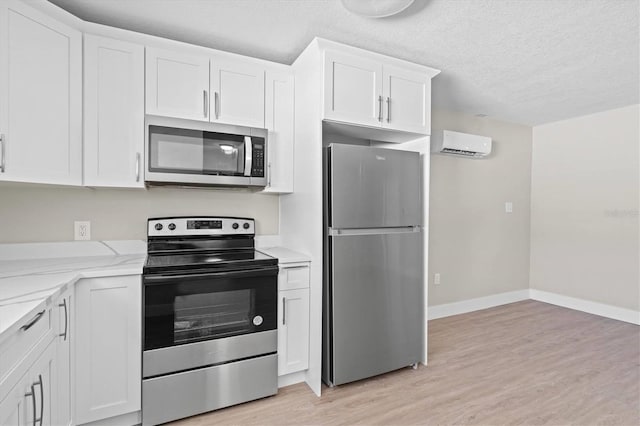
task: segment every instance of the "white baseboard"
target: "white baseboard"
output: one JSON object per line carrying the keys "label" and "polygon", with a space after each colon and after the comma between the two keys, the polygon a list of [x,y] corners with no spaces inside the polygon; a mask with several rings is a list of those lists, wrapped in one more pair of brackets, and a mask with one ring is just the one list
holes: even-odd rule
{"label": "white baseboard", "polygon": [[614,306],[591,301],[562,295],[535,289],[530,289],[530,298],[539,301],[592,314],[634,324],[640,325],[640,312],[629,309]]}
{"label": "white baseboard", "polygon": [[427,316],[429,320],[451,316],[475,311],[529,299],[529,289],[508,292],[467,300],[445,304],[430,306],[427,309]]}

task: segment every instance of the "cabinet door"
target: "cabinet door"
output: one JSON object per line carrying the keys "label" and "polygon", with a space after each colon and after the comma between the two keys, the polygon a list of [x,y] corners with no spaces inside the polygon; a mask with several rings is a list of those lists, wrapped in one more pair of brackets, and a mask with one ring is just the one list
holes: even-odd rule
{"label": "cabinet door", "polygon": [[33,401],[30,396],[25,396],[25,392],[24,389],[27,382],[24,380],[14,386],[0,402],[0,425],[13,426],[27,426],[27,418],[26,420],[27,410],[33,410]]}
{"label": "cabinet door", "polygon": [[265,100],[264,85],[265,73],[264,69],[253,63],[219,58],[212,58],[211,63],[211,88],[212,92],[211,107],[212,112],[211,121],[246,126],[263,128],[265,124],[264,109]]}
{"label": "cabinet door", "polygon": [[[27,382],[24,384],[25,396],[32,401],[25,403],[25,418],[28,424],[35,424],[33,420],[34,413],[37,419],[42,419],[37,423],[42,426],[49,425],[58,425],[58,409],[56,396],[57,392],[56,344],[50,344],[30,369],[26,376]],[[35,410],[33,406],[33,398],[28,394],[35,391]]]}
{"label": "cabinet door", "polygon": [[324,85],[324,118],[331,120],[355,124],[379,127],[381,125],[382,107],[381,99],[382,93],[382,65],[376,61],[326,50],[325,54]]}
{"label": "cabinet door", "polygon": [[142,157],[144,150],[144,46],[91,35],[85,35],[84,46],[84,184],[90,186],[129,187],[144,187]]}
{"label": "cabinet door", "polygon": [[294,160],[294,79],[293,75],[286,73],[277,73],[267,71],[266,78],[265,111],[266,127],[268,131],[268,151],[267,162],[268,182],[264,192],[285,193],[293,192]]}
{"label": "cabinet door", "polygon": [[58,412],[56,424],[61,425],[72,425],[72,386],[71,363],[72,322],[73,294],[73,286],[70,287],[58,300],[54,307],[54,311],[56,315],[56,339],[55,343],[56,349],[57,381],[57,391],[53,393],[56,400],[57,408]]}
{"label": "cabinet door", "polygon": [[73,185],[80,185],[82,178],[82,94],[81,33],[51,18],[19,1],[9,0],[0,3],[0,134],[3,142],[0,148],[0,180]]}
{"label": "cabinet door", "polygon": [[138,411],[141,407],[141,276],[122,276],[117,277],[86,279],[81,280],[76,284],[75,323],[75,348],[76,408],[75,423],[80,424]]}
{"label": "cabinet door", "polygon": [[147,47],[146,52],[146,113],[156,115],[205,121],[209,121],[209,58],[203,57],[186,55],[165,50]]}
{"label": "cabinet door", "polygon": [[309,361],[309,289],[298,289],[279,292],[278,325],[278,374],[283,375],[307,369]]}
{"label": "cabinet door", "polygon": [[397,67],[385,65],[383,69],[383,86],[384,106],[383,127],[398,130],[426,134],[430,134],[430,126],[431,78],[425,74]]}

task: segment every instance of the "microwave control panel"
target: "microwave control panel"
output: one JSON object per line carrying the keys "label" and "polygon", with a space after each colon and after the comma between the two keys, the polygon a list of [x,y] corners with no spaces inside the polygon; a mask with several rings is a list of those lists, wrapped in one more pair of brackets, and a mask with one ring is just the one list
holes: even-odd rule
{"label": "microwave control panel", "polygon": [[252,160],[251,175],[253,177],[264,177],[265,175],[264,169],[265,159],[265,147],[264,140],[260,138],[260,140],[253,142]]}

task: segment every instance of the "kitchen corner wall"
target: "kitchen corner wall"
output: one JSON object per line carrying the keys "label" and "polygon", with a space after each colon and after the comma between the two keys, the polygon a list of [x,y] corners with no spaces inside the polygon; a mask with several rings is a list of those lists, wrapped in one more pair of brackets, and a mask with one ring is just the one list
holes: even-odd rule
{"label": "kitchen corner wall", "polygon": [[640,104],[539,126],[533,128],[533,142],[531,254],[530,288],[634,310],[640,310],[640,253],[639,249],[640,227]]}
{"label": "kitchen corner wall", "polygon": [[240,189],[236,190],[191,189],[158,187],[145,190],[133,189],[84,188],[4,183],[0,185],[0,243],[47,241],[71,241],[74,236],[74,220],[91,220],[91,240],[146,239],[146,221],[149,216],[210,215],[255,217],[257,234],[279,234],[279,218],[278,196],[255,193]]}
{"label": "kitchen corner wall", "polygon": [[[532,127],[463,114],[440,111],[432,111],[432,128],[457,131],[491,137],[494,145],[491,155],[484,159],[473,159],[433,154],[431,158],[429,269],[429,306],[455,302],[529,288],[530,226],[530,200]],[[508,200],[513,203],[513,213],[505,213],[505,204]],[[434,273],[441,273],[441,285],[434,285]]]}

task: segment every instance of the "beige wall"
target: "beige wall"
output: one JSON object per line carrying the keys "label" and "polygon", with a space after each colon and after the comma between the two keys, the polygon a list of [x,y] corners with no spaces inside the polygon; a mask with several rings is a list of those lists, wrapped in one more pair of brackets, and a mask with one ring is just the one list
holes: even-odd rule
{"label": "beige wall", "polygon": [[640,310],[639,243],[639,206],[640,188],[639,183],[640,105],[618,109],[539,126],[533,129],[532,211],[531,224],[531,288],[635,310]]}
{"label": "beige wall", "polygon": [[[454,302],[528,288],[529,282],[531,142],[532,138],[532,127],[456,113],[433,111],[432,129],[444,129],[487,136],[493,139],[493,151],[489,158],[478,160],[433,154],[431,160],[429,270],[429,306]],[[513,201],[513,214],[505,213],[505,201]],[[433,285],[433,277],[438,271],[441,275],[441,285]]]}
{"label": "beige wall", "polygon": [[3,183],[0,187],[0,243],[44,241],[73,241],[73,220],[91,220],[91,236],[93,240],[128,239],[146,239],[146,221],[148,217],[180,215],[219,215],[252,217],[256,219],[257,234],[278,234],[278,196],[252,193],[247,190],[217,190],[205,189],[153,188],[146,190],[122,189],[94,189]]}

